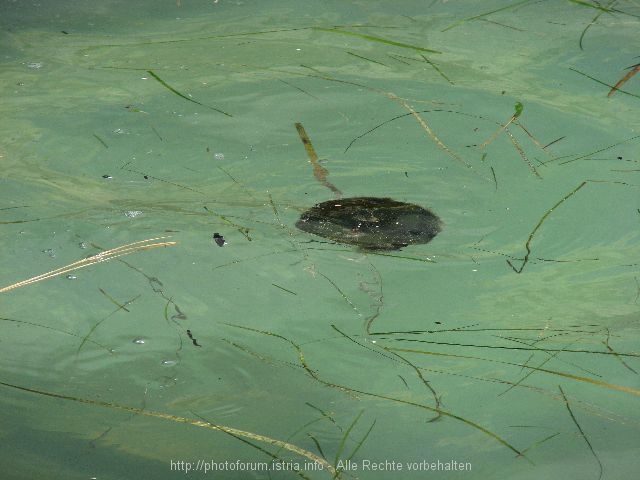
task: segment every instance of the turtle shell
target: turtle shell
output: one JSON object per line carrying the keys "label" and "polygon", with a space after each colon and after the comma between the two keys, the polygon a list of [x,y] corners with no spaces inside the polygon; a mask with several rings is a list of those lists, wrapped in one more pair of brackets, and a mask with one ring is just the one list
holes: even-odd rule
{"label": "turtle shell", "polygon": [[322,202],[304,212],[296,224],[298,229],[341,243],[355,245],[366,250],[396,250],[408,245],[429,243],[441,230],[441,222],[438,216],[429,210],[414,204],[400,202],[389,198],[367,197],[353,197]]}

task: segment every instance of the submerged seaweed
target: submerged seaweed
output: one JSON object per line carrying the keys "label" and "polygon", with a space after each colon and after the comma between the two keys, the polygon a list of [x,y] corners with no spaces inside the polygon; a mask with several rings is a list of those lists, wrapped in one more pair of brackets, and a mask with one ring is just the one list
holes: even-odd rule
{"label": "submerged seaweed", "polygon": [[441,230],[441,222],[438,216],[429,210],[414,204],[401,202],[388,198],[366,197],[354,197],[343,199],[326,201],[316,205],[302,214],[295,226],[301,230],[341,243],[356,245],[365,250],[396,250],[411,244],[421,244],[430,242]]}

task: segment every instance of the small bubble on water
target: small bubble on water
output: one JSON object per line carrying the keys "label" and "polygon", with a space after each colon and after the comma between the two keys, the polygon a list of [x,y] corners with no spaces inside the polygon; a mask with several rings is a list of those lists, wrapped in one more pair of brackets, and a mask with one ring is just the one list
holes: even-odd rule
{"label": "small bubble on water", "polygon": [[54,250],[50,248],[48,249],[46,249],[42,250],[42,253],[45,253],[49,255],[49,257],[54,258],[56,257],[56,254]]}
{"label": "small bubble on water", "polygon": [[214,153],[214,159],[220,161],[224,160],[224,154],[219,152],[218,153]]}
{"label": "small bubble on water", "polygon": [[88,247],[88,243],[83,241],[78,243],[78,247],[81,249],[87,249]]}
{"label": "small bubble on water", "polygon": [[131,218],[135,218],[142,215],[144,213],[141,211],[133,210],[131,211],[125,211],[124,214],[127,217]]}

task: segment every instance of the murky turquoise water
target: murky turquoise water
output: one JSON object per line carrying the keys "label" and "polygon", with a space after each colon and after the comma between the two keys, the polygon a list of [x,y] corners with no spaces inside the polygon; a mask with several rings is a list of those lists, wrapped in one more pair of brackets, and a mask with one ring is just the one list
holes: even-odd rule
{"label": "murky turquoise water", "polygon": [[[4,478],[122,479],[186,477],[230,479],[332,478],[331,468],[341,467],[340,479],[447,479],[631,478],[638,469],[639,407],[639,137],[640,78],[632,77],[613,96],[606,93],[638,62],[636,44],[640,5],[634,1],[540,2],[353,1],[349,2],[124,1],[35,3],[3,0],[0,4],[2,114],[0,124],[0,289],[132,242],[161,237],[168,246],[120,251],[125,255],[0,293],[2,465]],[[293,227],[303,210],[334,197],[316,178],[294,123],[303,124],[332,183],[347,196],[389,197],[433,209],[443,219],[443,231],[430,243],[392,252],[367,253],[302,232]],[[264,461],[271,471],[238,471]],[[411,464],[455,470],[409,471]],[[203,468],[226,463],[229,470],[205,473]],[[212,239],[216,232],[228,242],[220,249]]]}

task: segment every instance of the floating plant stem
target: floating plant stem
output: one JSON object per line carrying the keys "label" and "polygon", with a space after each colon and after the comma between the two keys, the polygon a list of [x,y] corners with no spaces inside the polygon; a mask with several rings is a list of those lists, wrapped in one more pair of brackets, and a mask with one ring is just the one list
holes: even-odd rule
{"label": "floating plant stem", "polygon": [[[508,388],[497,395],[498,397],[503,395],[522,384],[529,376],[533,375],[537,371],[534,369],[529,369],[529,371],[519,379],[515,382],[511,384]],[[554,352],[553,354],[548,354],[550,355],[535,368],[540,368],[553,359],[557,357],[560,352]],[[534,354],[532,354],[523,365],[527,365],[530,359],[532,359]],[[527,367],[522,367],[523,369]]]}
{"label": "floating plant stem", "polygon": [[609,352],[610,352],[621,362],[623,366],[638,376],[638,372],[625,362],[623,358],[619,356],[617,352],[609,345],[610,336],[610,332],[608,328],[606,328],[606,331],[607,335],[606,340],[601,341],[605,346]]}
{"label": "floating plant stem", "polygon": [[[311,369],[305,358],[301,346],[284,336],[276,333],[239,325],[224,323],[225,325],[277,338],[290,344],[296,351],[300,365],[313,379],[324,385],[338,390],[389,401],[396,403],[415,407],[447,417],[456,420],[482,432],[518,455],[527,458],[521,451],[494,432],[473,421],[449,411],[415,402],[385,395],[353,388],[345,385],[334,383],[321,377],[316,370]],[[402,351],[400,348],[394,350]]]}
{"label": "floating plant stem", "polygon": [[248,241],[252,241],[252,238],[250,234],[250,229],[241,225],[235,223],[230,220],[225,216],[216,212],[206,206],[202,207],[208,212],[214,215],[223,222],[236,228],[238,232],[242,234]]}
{"label": "floating plant stem", "polygon": [[366,57],[354,53],[349,51],[346,52],[346,53],[355,57],[377,64],[387,67],[388,66],[383,63]]}
{"label": "floating plant stem", "polygon": [[277,79],[281,82],[305,94],[317,100],[321,100],[318,97],[295,85],[292,84],[281,79]]}
{"label": "floating plant stem", "polygon": [[356,416],[344,433],[341,440],[335,455],[334,466],[336,468],[336,472],[338,471],[337,464],[338,466],[338,461],[344,449],[346,441],[351,431],[355,426],[364,412],[362,409]]}
{"label": "floating plant stem", "polygon": [[331,28],[321,27],[310,27],[314,30],[335,33],[357,37],[367,40],[385,44],[393,46],[411,49],[424,52],[435,53],[442,53],[439,51],[414,45],[395,41],[379,37],[345,30],[335,27]]}
{"label": "floating plant stem", "polygon": [[558,387],[565,403],[567,409],[573,422],[578,429],[582,437],[586,443],[597,462],[599,467],[599,475],[598,480],[602,478],[604,469],[602,464],[591,443],[588,439],[585,433],[578,422],[571,408],[567,398],[561,386],[559,384]]}
{"label": "floating plant stem", "polygon": [[[568,0],[571,2],[580,5],[592,8],[599,10],[603,13],[613,13],[613,10],[612,10],[607,7],[602,7],[597,1],[594,5],[594,3],[590,3],[582,0]],[[610,6],[617,0],[614,0],[609,3],[609,7]]]}
{"label": "floating plant stem", "polygon": [[122,306],[100,288],[98,289],[105,295],[114,303],[119,307],[107,315],[93,325],[88,332],[82,339],[76,350],[76,356],[78,356],[83,347],[97,328],[106,320],[113,315],[119,311],[123,309],[128,312],[130,311],[125,306],[132,303],[139,298],[141,294],[125,302]]}
{"label": "floating plant stem", "polygon": [[293,291],[292,291],[274,283],[272,283],[272,287],[273,286],[288,293],[293,295],[297,295],[297,293]]}
{"label": "floating plant stem", "polygon": [[313,434],[307,432],[307,436],[312,440],[321,456],[326,459],[326,455],[325,455],[319,442]]}
{"label": "floating plant stem", "polygon": [[52,278],[83,268],[126,255],[154,248],[172,246],[178,243],[174,241],[166,241],[155,243],[148,243],[158,240],[162,240],[171,237],[157,237],[132,243],[104,251],[57,269],[7,286],[0,289],[0,293],[2,293],[34,283]]}
{"label": "floating plant stem", "polygon": [[606,151],[618,146],[636,139],[640,137],[640,135],[635,135],[623,140],[591,152],[577,156],[577,157],[558,163],[561,165],[563,165],[587,158],[599,153]]}
{"label": "floating plant stem", "polygon": [[93,134],[94,137],[107,149],[109,148],[108,144],[100,137],[97,134]]}
{"label": "floating plant stem", "polygon": [[[516,363],[458,354],[450,354],[438,352],[428,351],[417,349],[394,348],[386,347],[388,351],[402,352],[428,355],[477,360],[507,365],[534,370],[571,379],[582,382],[588,383],[602,387],[631,394],[636,396],[640,396],[640,389],[609,383],[599,380],[559,371],[530,366],[530,365]],[[448,415],[444,411],[440,410],[444,415]]]}
{"label": "floating plant stem", "polygon": [[495,187],[495,191],[499,190],[498,189],[498,184],[494,168],[491,165],[490,169],[492,173],[492,177]]}
{"label": "floating plant stem", "polygon": [[415,118],[422,128],[437,146],[448,154],[457,161],[469,168],[473,167],[463,159],[455,152],[441,141],[423,118],[419,114],[416,110],[403,99],[390,92],[387,94],[388,98],[395,101],[409,111],[411,115]]}
{"label": "floating plant stem", "polygon": [[[478,343],[465,343],[445,341],[432,341],[413,338],[390,338],[382,335],[393,335],[401,333],[410,334],[445,332],[453,331],[462,332],[489,331],[490,329],[463,329],[456,330],[452,329],[448,330],[426,331],[400,332],[373,332],[368,334],[374,335],[383,340],[392,340],[400,342],[420,343],[425,344],[475,348],[522,351],[544,351],[545,353],[554,352],[567,353],[586,354],[640,358],[640,353],[626,352],[616,352],[614,355],[611,351],[562,348],[547,348],[543,349],[533,346],[518,346],[490,345]],[[511,340],[509,337],[499,337]],[[498,329],[502,331],[507,331],[504,329]],[[586,332],[590,334],[595,332]]]}
{"label": "floating plant stem", "polygon": [[531,251],[530,245],[536,233],[550,214],[565,201],[572,196],[587,184],[587,180],[583,182],[565,196],[548,210],[545,213],[540,219],[530,234],[525,244],[526,253],[523,259],[523,264],[517,269],[509,259],[505,260],[516,273],[521,273],[525,266],[528,262]]}
{"label": "floating plant stem", "polygon": [[[440,409],[441,405],[440,399],[433,387],[430,384],[424,377],[420,369],[404,357],[397,353],[389,350],[385,347],[381,347],[388,353],[383,353],[364,344],[356,340],[340,330],[333,324],[330,326],[341,335],[361,347],[378,354],[391,360],[403,363],[409,366],[414,370],[421,381],[430,392],[432,394],[436,411]],[[435,417],[429,420],[429,422],[437,421],[440,417],[439,413]],[[400,377],[407,387],[408,387],[406,380],[402,377]],[[395,358],[391,357],[389,354],[393,355]]]}
{"label": "floating plant stem", "polygon": [[521,0],[521,1],[487,12],[469,17],[456,22],[450,25],[442,31],[444,32],[451,29],[470,21],[483,18],[483,17],[505,10],[516,7],[523,4],[531,2],[529,0]]}
{"label": "floating plant stem", "polygon": [[334,467],[324,459],[315,454],[290,443],[253,432],[243,430],[202,420],[197,420],[180,416],[123,405],[99,400],[89,399],[67,395],[12,384],[0,381],[0,385],[30,393],[85,404],[107,408],[170,421],[214,430],[226,433],[232,435],[265,443],[288,451],[295,454],[306,458],[311,461],[323,465],[332,476],[336,473]]}
{"label": "floating plant stem", "polygon": [[151,179],[159,181],[179,188],[195,192],[204,195],[202,192],[193,188],[163,179],[149,174],[144,172],[139,171],[128,167],[132,163],[129,161],[122,166],[121,169],[129,172],[138,174],[142,176],[146,179]]}
{"label": "floating plant stem", "polygon": [[[384,125],[393,121],[400,118],[406,117],[412,115],[412,113],[403,113],[385,121],[381,123],[361,134],[355,137],[347,146],[344,151],[345,154],[353,144],[361,138],[376,130]],[[421,111],[417,113],[423,113],[426,111]]]}
{"label": "floating plant stem", "polygon": [[147,70],[147,73],[167,89],[176,95],[186,100],[209,109],[216,111],[230,117],[234,116],[233,115],[215,107],[209,106],[197,101],[182,93],[177,90],[167,83],[151,70]]}
{"label": "floating plant stem", "polygon": [[124,304],[121,304],[103,289],[99,287],[98,290],[108,299],[115,305],[119,308],[117,309],[120,310],[121,309],[127,311],[125,312],[130,312],[130,310],[126,307],[138,298],[140,295],[131,300],[126,301]]}
{"label": "floating plant stem", "polygon": [[566,136],[562,136],[552,141],[541,147],[543,150],[552,145],[566,138]]}
{"label": "floating plant stem", "polygon": [[541,440],[535,442],[530,445],[530,446],[523,450],[523,454],[534,448],[551,439],[561,434],[559,432],[550,435]]}
{"label": "floating plant stem", "polygon": [[416,59],[409,57],[399,55],[395,54],[386,54],[390,57],[401,63],[402,63],[406,65],[410,65],[410,63],[401,59],[406,59],[414,61],[414,62],[417,61]]}
{"label": "floating plant stem", "polygon": [[[362,438],[354,448],[351,452],[351,454],[347,457],[346,461],[350,461],[356,454],[360,449],[368,437],[375,426],[376,422],[375,418],[374,420],[369,428]],[[337,477],[337,473],[334,477],[335,478]]]}
{"label": "floating plant stem", "polygon": [[[83,338],[79,334],[56,328],[49,326],[27,321],[15,319],[0,317],[0,321],[13,322],[18,324],[22,324],[40,328],[49,330],[66,335],[82,339]],[[87,339],[88,342],[93,344],[107,351],[107,353],[113,353],[110,347],[92,340],[91,339]]]}
{"label": "floating plant stem", "polygon": [[357,307],[350,299],[340,288],[333,280],[321,272],[317,272],[318,274],[324,278],[337,290],[340,295],[345,301],[358,315],[358,316],[362,316]]}
{"label": "floating plant stem", "polygon": [[592,80],[604,86],[609,87],[610,91],[612,90],[628,95],[638,98],[640,98],[640,95],[634,94],[618,88],[622,85],[619,85],[614,89],[615,86],[600,80],[594,77],[576,69],[569,66],[569,70],[570,70]]}
{"label": "floating plant stem", "polygon": [[[305,402],[306,405],[313,409],[317,411],[321,414],[321,416],[325,418],[333,424],[341,431],[343,430],[342,428],[336,421],[331,414],[332,413],[322,410],[321,408],[314,405],[309,402]],[[323,456],[324,458],[324,453]]]}
{"label": "floating plant stem", "polygon": [[454,82],[445,75],[439,67],[428,59],[425,55],[421,54],[420,55],[421,57],[443,78],[450,84],[454,86]]}
{"label": "floating plant stem", "polygon": [[320,165],[319,160],[311,141],[301,123],[294,123],[306,151],[313,169],[314,177],[324,186],[331,190],[338,198],[342,196],[342,192],[326,179],[329,174],[328,170]]}
{"label": "floating plant stem", "polygon": [[525,127],[523,124],[518,121],[515,121],[515,123],[519,128],[525,132],[525,133],[537,147],[544,151],[544,147],[541,142],[534,137]]}
{"label": "floating plant stem", "polygon": [[[258,444],[253,442],[248,439],[229,431],[223,432],[226,433],[232,437],[250,446],[266,455],[270,457],[274,460],[281,463],[286,461],[277,454],[270,451]],[[294,472],[300,477],[306,480],[310,480],[308,476],[304,475],[301,470],[293,469]],[[197,417],[206,422],[211,424],[211,422],[204,417],[194,412],[191,412]]]}
{"label": "floating plant stem", "polygon": [[640,71],[640,63],[637,64],[630,67],[630,71],[617,82],[612,88],[609,92],[607,96],[610,97],[623,85],[639,71]]}
{"label": "floating plant stem", "polygon": [[613,13],[613,10],[609,9],[617,0],[611,0],[607,6],[608,7],[603,7],[596,2],[595,4],[580,0],[568,0],[573,3],[584,6],[597,9],[599,11],[587,26],[583,30],[579,38],[579,46],[580,50],[584,50],[583,45],[583,40],[589,28],[596,23],[600,16],[604,13]]}
{"label": "floating plant stem", "polygon": [[[425,132],[437,146],[457,161],[469,168],[474,168],[454,151],[441,141],[423,118],[419,114],[416,110],[403,99],[391,92],[387,92],[376,88],[350,81],[338,79],[325,74],[305,65],[300,65],[311,70],[317,75],[310,75],[311,77],[320,78],[324,80],[355,86],[359,88],[363,88],[385,96],[387,98],[397,103],[409,111],[409,115],[414,117]],[[347,149],[352,145],[350,144]]]}
{"label": "floating plant stem", "polygon": [[451,110],[439,109],[432,109],[416,111],[411,111],[412,109],[407,113],[404,113],[393,117],[380,123],[372,128],[359,135],[352,140],[345,149],[345,154],[353,144],[360,139],[387,124],[399,119],[410,116],[415,116],[415,114],[426,113],[447,113],[463,115],[468,117],[485,120],[484,117],[479,116]]}
{"label": "floating plant stem", "polygon": [[510,131],[509,129],[505,129],[505,133],[507,134],[515,148],[518,152],[523,160],[528,166],[532,173],[539,178],[543,178],[541,176],[535,167],[531,162],[524,151],[522,147]]}
{"label": "floating plant stem", "polygon": [[393,361],[400,361],[403,363],[409,363],[401,357],[396,354],[392,352],[391,353],[402,360],[398,360],[395,358],[378,350],[368,346],[359,341],[343,332],[339,329],[336,325],[332,324],[331,327],[342,336],[347,339],[363,348],[389,359]]}
{"label": "floating plant stem", "polygon": [[509,125],[513,122],[522,114],[523,110],[523,106],[521,102],[516,102],[515,107],[515,112],[505,124],[500,126],[492,135],[479,146],[480,149],[484,149],[491,143],[495,140],[499,134],[506,130]]}

